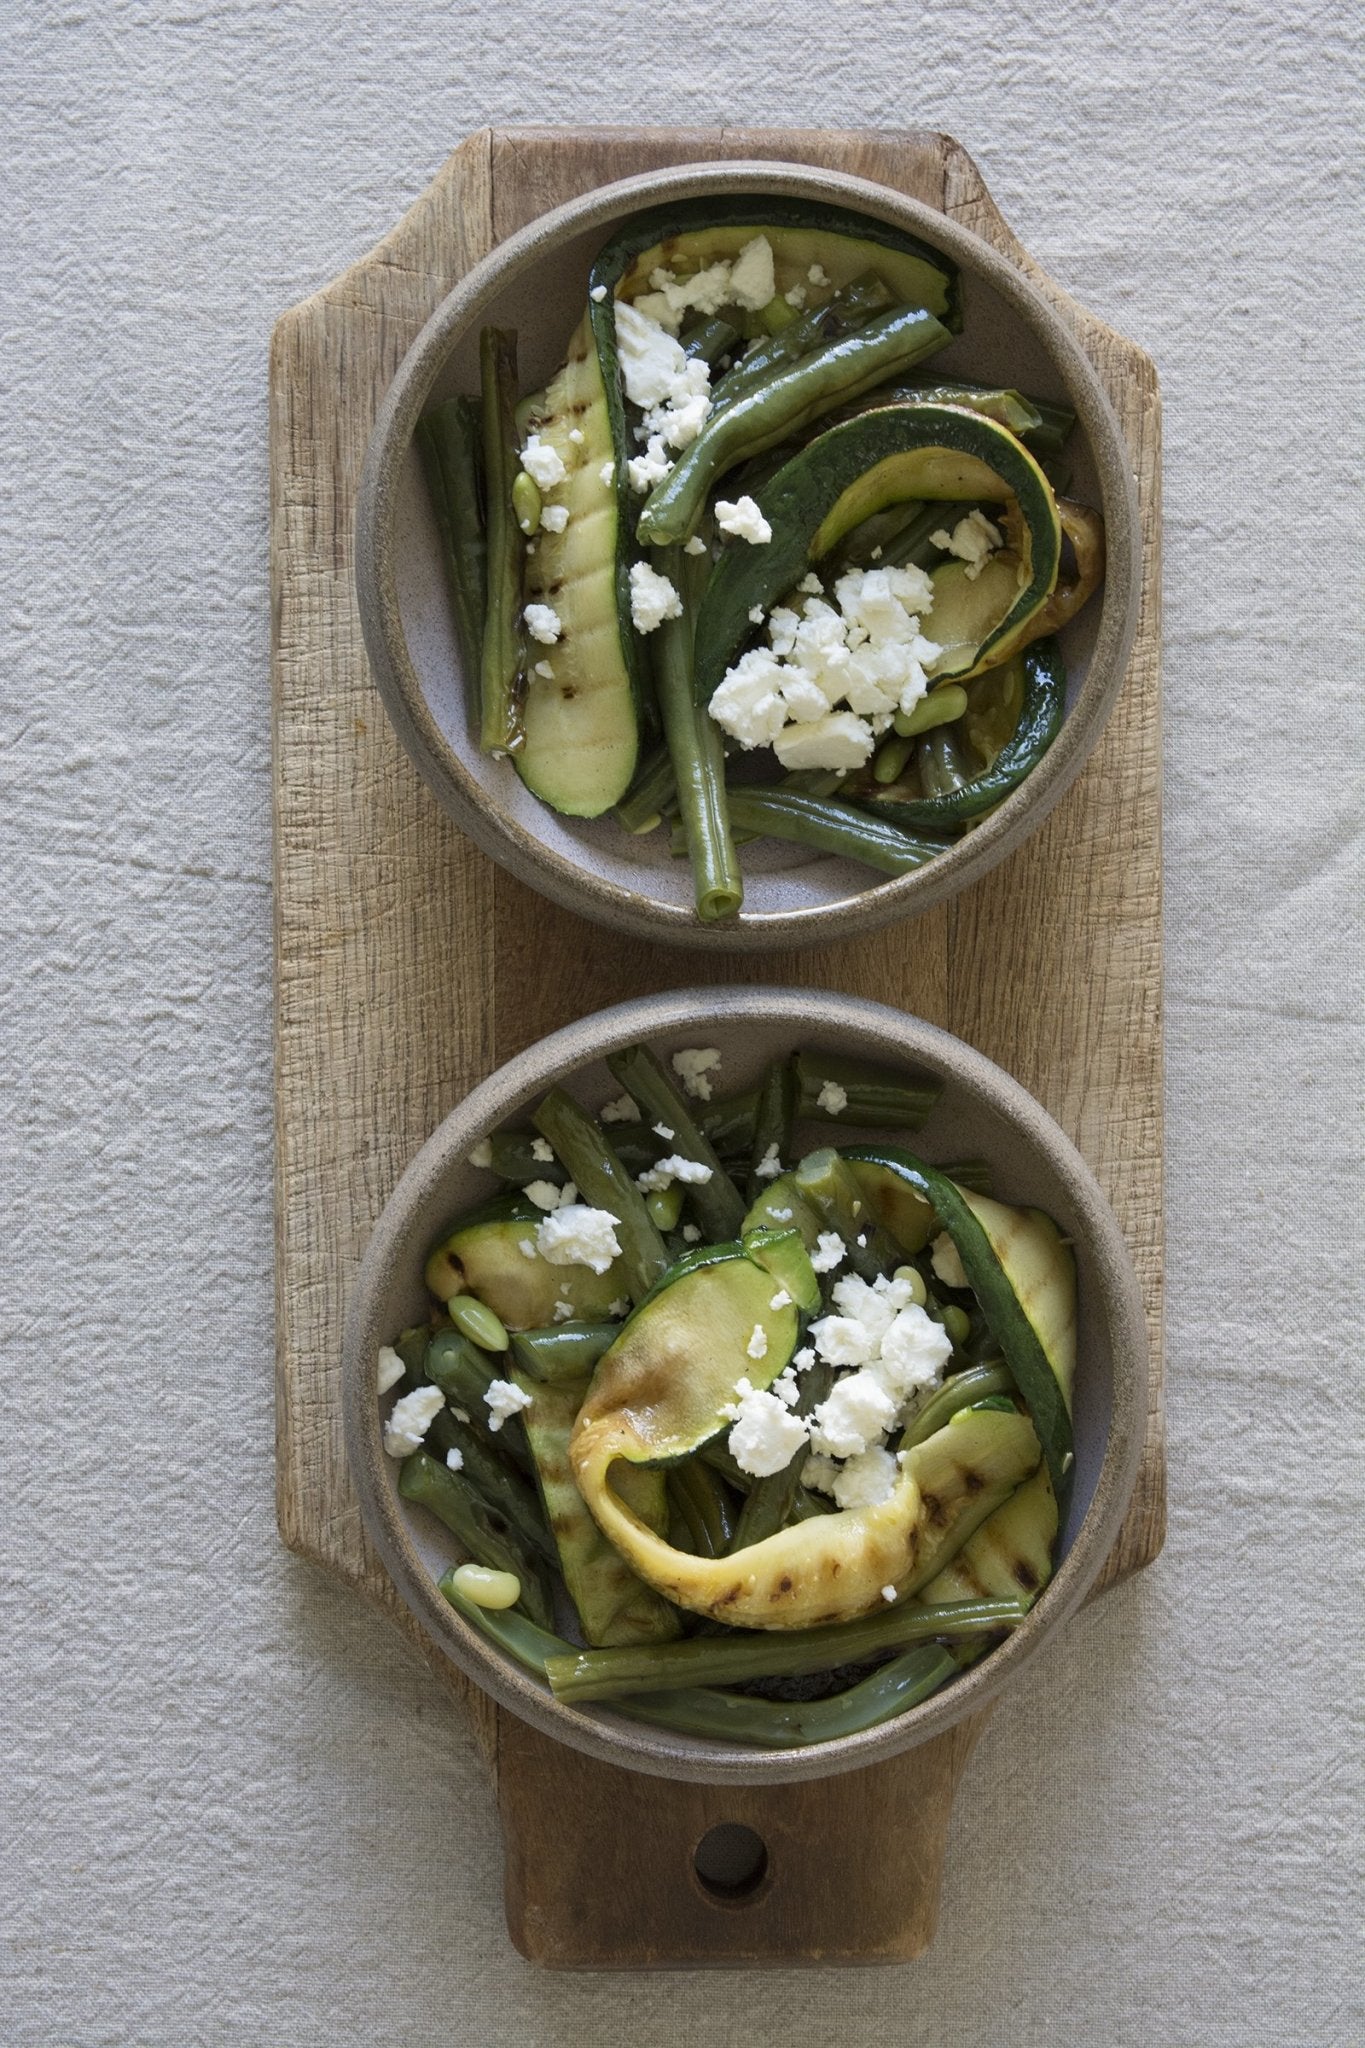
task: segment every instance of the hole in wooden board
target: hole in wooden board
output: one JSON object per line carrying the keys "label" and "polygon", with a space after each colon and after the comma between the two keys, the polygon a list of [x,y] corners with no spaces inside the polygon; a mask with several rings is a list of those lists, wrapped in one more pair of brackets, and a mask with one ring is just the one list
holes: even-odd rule
{"label": "hole in wooden board", "polygon": [[710,1829],[701,1839],[694,1854],[694,1869],[703,1892],[716,1902],[730,1905],[745,1904],[753,1899],[767,1874],[769,1861],[767,1848],[762,1839],[753,1829],[738,1823],[721,1823]]}

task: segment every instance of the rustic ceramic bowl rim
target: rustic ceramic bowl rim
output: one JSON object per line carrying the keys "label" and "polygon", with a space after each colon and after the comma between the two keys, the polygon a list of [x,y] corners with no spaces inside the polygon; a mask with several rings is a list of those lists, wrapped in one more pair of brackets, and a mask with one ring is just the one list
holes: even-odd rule
{"label": "rustic ceramic bowl rim", "polygon": [[[485,853],[565,908],[631,934],[685,946],[749,951],[818,943],[867,931],[928,908],[978,879],[1039,825],[1081,770],[1103,729],[1121,684],[1136,627],[1141,580],[1140,524],[1130,454],[1099,378],[1065,321],[1012,261],[938,210],[861,177],[794,164],[762,160],[683,164],[619,180],[548,212],[494,247],[443,300],[417,335],[380,407],[365,459],[357,505],[356,575],[365,643],[391,722],[438,800]],[[1087,674],[1061,732],[1039,765],[985,822],[923,868],[837,901],[797,909],[745,914],[730,927],[704,927],[688,909],[616,883],[552,849],[489,799],[432,716],[407,642],[397,592],[394,546],[400,475],[412,432],[458,332],[477,321],[507,280],[538,262],[546,247],[670,196],[679,199],[722,191],[786,194],[840,201],[922,237],[980,276],[1039,337],[1066,384],[1097,466],[1106,528],[1106,572],[1099,629]]]}
{"label": "rustic ceramic bowl rim", "polygon": [[[401,1178],[378,1220],[352,1291],[344,1339],[343,1404],[348,1459],[366,1528],[406,1604],[438,1649],[497,1701],[548,1735],[603,1761],[638,1772],[700,1782],[760,1784],[813,1779],[867,1766],[929,1739],[995,1699],[1083,1600],[1109,1553],[1130,1500],[1145,1432],[1151,1361],[1140,1291],[1118,1223],[1083,1159],[1043,1108],[1001,1068],[945,1031],[887,1006],[836,993],[766,987],[693,989],[629,1001],[575,1022],[526,1049],[473,1090],[433,1133]],[[374,1320],[388,1277],[412,1254],[409,1220],[451,1168],[535,1091],[633,1041],[761,1020],[789,1022],[794,1044],[813,1031],[829,1038],[850,1027],[871,1030],[886,1043],[888,1054],[942,1073],[1003,1117],[1060,1174],[1071,1192],[1097,1275],[1114,1364],[1111,1421],[1092,1500],[1074,1542],[1038,1605],[1009,1639],[942,1693],[879,1728],[802,1750],[773,1752],[700,1740],[625,1720],[606,1709],[564,1706],[468,1624],[440,1595],[396,1504],[375,1391],[374,1360],[379,1344],[392,1338]]]}

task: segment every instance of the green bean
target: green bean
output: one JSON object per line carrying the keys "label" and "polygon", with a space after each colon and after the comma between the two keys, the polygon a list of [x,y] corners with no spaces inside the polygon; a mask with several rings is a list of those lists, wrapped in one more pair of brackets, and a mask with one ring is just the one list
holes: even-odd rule
{"label": "green bean", "polygon": [[500,1318],[484,1303],[472,1294],[461,1293],[448,1298],[446,1310],[454,1327],[482,1350],[496,1353],[505,1352],[509,1347],[509,1335]]}
{"label": "green bean", "polygon": [[962,379],[938,381],[928,376],[909,380],[890,389],[885,395],[888,402],[956,405],[1000,422],[1019,438],[1043,428],[1043,417],[1037,403],[1013,388],[987,385]]}
{"label": "green bean", "polygon": [[701,359],[712,365],[722,356],[734,348],[741,338],[739,329],[726,320],[713,316],[699,322],[683,332],[678,339],[688,361]]}
{"label": "green bean", "polygon": [[1024,779],[1051,745],[1063,722],[1066,672],[1055,639],[1039,640],[1023,650],[1025,695],[1016,728],[989,768],[942,794],[928,793],[921,799],[904,800],[893,791],[865,795],[859,800],[881,815],[910,830],[935,829],[953,830],[957,824],[990,810]]}
{"label": "green bean", "polygon": [[481,434],[478,403],[464,396],[438,403],[418,421],[417,442],[441,540],[444,565],[461,657],[472,699],[478,697],[486,598],[486,539],[484,523]]}
{"label": "green bean", "polygon": [[874,757],[872,768],[874,780],[882,786],[896,782],[904,772],[913,750],[907,738],[893,734],[880,745]]}
{"label": "green bean", "polygon": [[567,1321],[552,1326],[513,1332],[511,1338],[512,1352],[517,1364],[532,1378],[546,1383],[557,1384],[584,1379],[619,1334],[621,1324]]}
{"label": "green bean", "polygon": [[942,550],[933,542],[932,535],[946,525],[951,528],[972,509],[973,501],[928,501],[884,549],[879,566],[890,567],[909,565],[927,569],[940,557]]}
{"label": "green bean", "polygon": [[876,273],[869,272],[835,294],[826,304],[807,313],[778,334],[759,340],[714,387],[712,417],[722,412],[782,371],[862,326],[891,305],[891,293]]}
{"label": "green bean", "polygon": [[[465,1411],[474,1430],[496,1449],[526,1471],[531,1467],[530,1453],[519,1420],[514,1416],[493,1432],[486,1396],[493,1379],[499,1376],[497,1367],[455,1328],[439,1330],[431,1336],[421,1374],[441,1389],[451,1407]],[[451,1441],[439,1440],[442,1451],[451,1448]]]}
{"label": "green bean", "polygon": [[557,1699],[577,1703],[663,1689],[670,1686],[739,1683],[772,1676],[796,1676],[837,1667],[925,1641],[950,1640],[1019,1624],[1028,1610],[1018,1599],[962,1601],[931,1607],[910,1600],[855,1621],[797,1630],[735,1631],[721,1638],[700,1635],[672,1642],[610,1649],[583,1650],[546,1657],[546,1674]]}
{"label": "green bean", "polygon": [[758,1090],[752,1089],[699,1104],[694,1112],[696,1124],[721,1157],[739,1159],[751,1150],[754,1121],[757,1112]]}
{"label": "green bean", "polygon": [[630,789],[615,808],[615,815],[622,828],[633,836],[640,836],[658,828],[665,815],[672,815],[677,809],[677,784],[668,747],[666,743],[649,755],[638,770]]}
{"label": "green bean", "polygon": [[837,793],[847,779],[845,771],[824,769],[791,770],[780,778],[775,786],[779,790],[817,797],[828,797]]}
{"label": "green bean", "polygon": [[[933,1644],[914,1647],[844,1692],[817,1701],[797,1702],[772,1701],[706,1688],[686,1688],[635,1696],[619,1702],[614,1710],[629,1718],[718,1741],[733,1741],[774,1748],[790,1748],[839,1739],[878,1724],[920,1702],[953,1676],[959,1668],[951,1653]],[[543,1679],[548,1657],[575,1654],[571,1645],[512,1610],[492,1610],[479,1607],[464,1594],[451,1569],[438,1582],[439,1589],[455,1610],[528,1672]]]}
{"label": "green bean", "polygon": [[668,1469],[665,1479],[669,1498],[681,1515],[689,1533],[694,1554],[708,1558],[725,1556],[734,1534],[734,1519],[724,1486],[715,1471],[694,1456]]}
{"label": "green bean", "polygon": [[447,1408],[435,1420],[446,1423],[438,1441],[433,1428],[427,1434],[445,1456],[451,1449],[458,1451],[461,1461],[459,1472],[489,1508],[502,1516],[551,1566],[557,1563],[557,1550],[538,1497],[510,1462],[498,1452],[493,1450],[471,1425],[463,1425]]}
{"label": "green bean", "polygon": [[640,1300],[671,1263],[661,1237],[646,1208],[644,1198],[596,1120],[561,1088],[554,1088],[543,1100],[532,1119],[553,1147],[587,1204],[609,1210],[615,1218],[627,1291],[633,1300]]}
{"label": "green bean", "polygon": [[[545,1141],[535,1131],[513,1130],[494,1133],[490,1140],[490,1170],[504,1180],[522,1187],[539,1180],[561,1187],[570,1178],[558,1158],[542,1159],[535,1150],[536,1145],[545,1148]],[[660,1156],[660,1143],[653,1135],[622,1128],[614,1136],[613,1147],[622,1165],[631,1173],[642,1172]]]}
{"label": "green bean", "polygon": [[849,1166],[834,1149],[826,1148],[808,1155],[796,1168],[794,1178],[799,1193],[819,1212],[826,1229],[836,1232],[845,1243],[848,1263],[855,1273],[869,1282],[902,1262],[896,1246],[876,1221]]}
{"label": "green bean", "polygon": [[754,1483],[753,1477],[742,1470],[728,1449],[723,1437],[716,1437],[701,1447],[696,1455],[742,1496],[747,1495]]}
{"label": "green bean", "polygon": [[[949,684],[930,690],[908,713],[898,711],[893,718],[894,731],[901,739],[909,739],[940,725],[952,723],[963,716],[968,708],[967,692],[958,685]],[[897,778],[878,775],[878,781],[893,780]]]}
{"label": "green bean", "polygon": [[[919,1130],[942,1094],[942,1083],[924,1074],[909,1076],[905,1071],[855,1057],[802,1048],[795,1057],[801,1116],[891,1130]],[[845,1099],[837,1110],[821,1099],[832,1089]]]}
{"label": "green bean", "polygon": [[480,747],[488,754],[513,752],[521,740],[520,684],[521,680],[522,541],[512,501],[513,480],[521,467],[515,419],[517,372],[516,335],[510,331],[487,326],[480,338],[483,448],[487,507],[487,580],[481,673]]}
{"label": "green bean", "polygon": [[926,797],[947,796],[959,791],[971,778],[971,772],[962,750],[948,727],[939,727],[930,732],[919,744],[916,755],[919,778]]}
{"label": "green bean", "polygon": [[869,816],[835,799],[823,800],[761,786],[738,786],[729,790],[729,809],[732,825],[760,836],[781,839],[862,862],[894,877],[917,870],[943,850],[949,841],[892,829],[869,832],[862,829]]}
{"label": "green bean", "polygon": [[431,1511],[455,1536],[474,1561],[489,1568],[515,1573],[522,1586],[522,1603],[531,1618],[547,1627],[551,1618],[551,1606],[542,1567],[530,1547],[502,1516],[489,1509],[471,1486],[462,1483],[459,1475],[420,1450],[404,1460],[399,1474],[399,1491],[403,1498]]}
{"label": "green bean", "polygon": [[789,1058],[770,1062],[759,1090],[747,1190],[750,1205],[757,1200],[772,1174],[760,1171],[771,1157],[784,1164],[791,1157],[792,1135],[799,1090],[795,1066]]}
{"label": "green bean", "polygon": [[722,731],[704,704],[698,704],[693,683],[692,648],[696,607],[705,571],[703,558],[686,555],[679,544],[660,549],[654,564],[683,598],[681,615],[664,621],[653,637],[652,653],[655,688],[675,779],[676,795],[692,867],[696,908],[700,919],[710,924],[739,912],[743,899],[743,883],[730,832],[725,783]]}
{"label": "green bean", "polygon": [[897,307],[758,385],[712,416],[646,501],[636,529],[641,543],[656,547],[686,540],[699,522],[711,487],[728,469],[786,438],[792,431],[950,342],[949,331],[923,308]]}
{"label": "green bean", "polygon": [[746,1206],[680,1091],[649,1046],[635,1045],[607,1054],[607,1065],[624,1090],[635,1100],[649,1122],[672,1130],[674,1136],[667,1142],[675,1152],[712,1169],[708,1181],[688,1184],[688,1194],[698,1223],[712,1243],[738,1238]]}
{"label": "green bean", "polygon": [[998,1364],[974,1366],[945,1380],[908,1425],[903,1436],[901,1449],[909,1450],[924,1442],[949,1422],[954,1414],[988,1397],[1013,1392],[1015,1382],[1002,1362]]}
{"label": "green bean", "polygon": [[[739,1550],[761,1541],[789,1522],[808,1452],[803,1446],[778,1473],[756,1479],[744,1502],[734,1535],[733,1548]],[[833,1382],[832,1369],[821,1359],[800,1375],[796,1412],[806,1417],[829,1396]]]}

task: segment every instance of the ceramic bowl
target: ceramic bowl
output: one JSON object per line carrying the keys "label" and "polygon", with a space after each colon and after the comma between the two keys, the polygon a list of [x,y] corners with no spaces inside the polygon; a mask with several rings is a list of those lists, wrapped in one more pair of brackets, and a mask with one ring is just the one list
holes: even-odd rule
{"label": "ceramic bowl", "polygon": [[[862,179],[790,165],[743,162],[681,166],[609,185],[543,216],[501,244],[442,302],[408,353],[382,405],[366,459],[357,513],[357,577],[366,645],[394,727],[439,800],[486,853],[566,908],[626,932],[683,945],[753,949],[831,942],[923,910],[979,878],[1038,825],[1076,776],[1103,728],[1124,672],[1138,609],[1140,540],[1131,462],[1107,398],[1068,326],[1011,262],[939,212]],[[1071,405],[1078,415],[1072,493],[1103,511],[1108,554],[1104,589],[1061,634],[1069,681],[1064,728],[1041,763],[989,818],[921,870],[893,880],[848,860],[768,841],[744,849],[745,907],[736,919],[709,926],[695,916],[689,864],[671,857],[665,832],[630,838],[610,816],[586,823],[560,817],[526,791],[509,762],[482,756],[472,735],[436,533],[412,436],[417,418],[430,401],[478,388],[478,336],[488,322],[518,330],[523,388],[536,389],[556,370],[584,305],[590,261],[623,218],[650,204],[708,194],[789,194],[837,202],[908,230],[953,258],[963,277],[964,333],[931,365],[934,371],[1013,385]]]}
{"label": "ceramic bowl", "polygon": [[[689,990],[630,1002],[589,1017],[540,1041],[483,1082],[440,1126],[403,1176],[382,1214],[360,1269],[347,1320],[343,1372],[348,1455],[367,1527],[400,1592],[436,1646],[503,1705],[559,1740],[627,1769],[696,1781],[766,1783],[817,1777],[870,1764],[932,1736],[991,1700],[1033,1657],[1084,1597],[1115,1539],[1134,1481],[1147,1413],[1148,1347],[1137,1283],[1115,1220],[1081,1156],[1037,1103],[999,1068],[952,1036],[890,1008],[843,996],[794,989]],[[490,1177],[467,1163],[475,1143],[508,1122],[522,1122],[550,1085],[561,1083],[593,1110],[620,1091],[605,1064],[605,1053],[643,1039],[664,1055],[688,1046],[716,1046],[722,1055],[719,1086],[726,1093],[753,1085],[769,1060],[808,1045],[933,1074],[943,1082],[941,1098],[913,1145],[932,1161],[975,1156],[989,1161],[1000,1198],[1044,1207],[1073,1241],[1078,1265],[1079,1337],[1075,1400],[1075,1480],[1056,1575],[1028,1617],[1009,1639],[940,1694],[875,1730],[796,1751],[769,1752],[645,1728],[602,1706],[564,1706],[451,1610],[435,1581],[458,1553],[443,1527],[397,1494],[397,1465],[383,1452],[375,1377],[377,1349],[428,1311],[422,1269],[428,1250],[461,1211],[487,1196]],[[828,1123],[809,1142],[829,1143]]]}

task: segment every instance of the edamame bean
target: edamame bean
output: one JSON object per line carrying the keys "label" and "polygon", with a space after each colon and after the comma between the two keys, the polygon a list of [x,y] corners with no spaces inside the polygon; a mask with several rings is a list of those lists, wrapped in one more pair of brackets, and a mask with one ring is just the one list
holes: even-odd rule
{"label": "edamame bean", "polygon": [[533,477],[524,470],[520,470],[514,478],[511,489],[512,506],[521,532],[528,537],[533,536],[539,529],[541,521],[542,503],[540,491]]}
{"label": "edamame bean", "polygon": [[510,1340],[507,1331],[500,1318],[485,1304],[470,1294],[462,1293],[451,1297],[445,1307],[456,1330],[485,1351],[504,1352],[509,1348]]}
{"label": "edamame bean", "polygon": [[903,1282],[909,1287],[913,1303],[918,1306],[923,1307],[927,1298],[927,1290],[923,1277],[915,1267],[910,1265],[902,1265],[895,1270],[894,1279]]}
{"label": "edamame bean", "polygon": [[680,1218],[683,1200],[683,1189],[679,1183],[673,1182],[667,1188],[652,1190],[646,1195],[646,1207],[652,1219],[661,1232],[667,1233],[675,1228]]}
{"label": "edamame bean", "polygon": [[497,1611],[511,1608],[520,1600],[522,1589],[518,1578],[514,1573],[466,1563],[456,1568],[453,1575],[453,1583],[470,1601],[480,1608]]}

